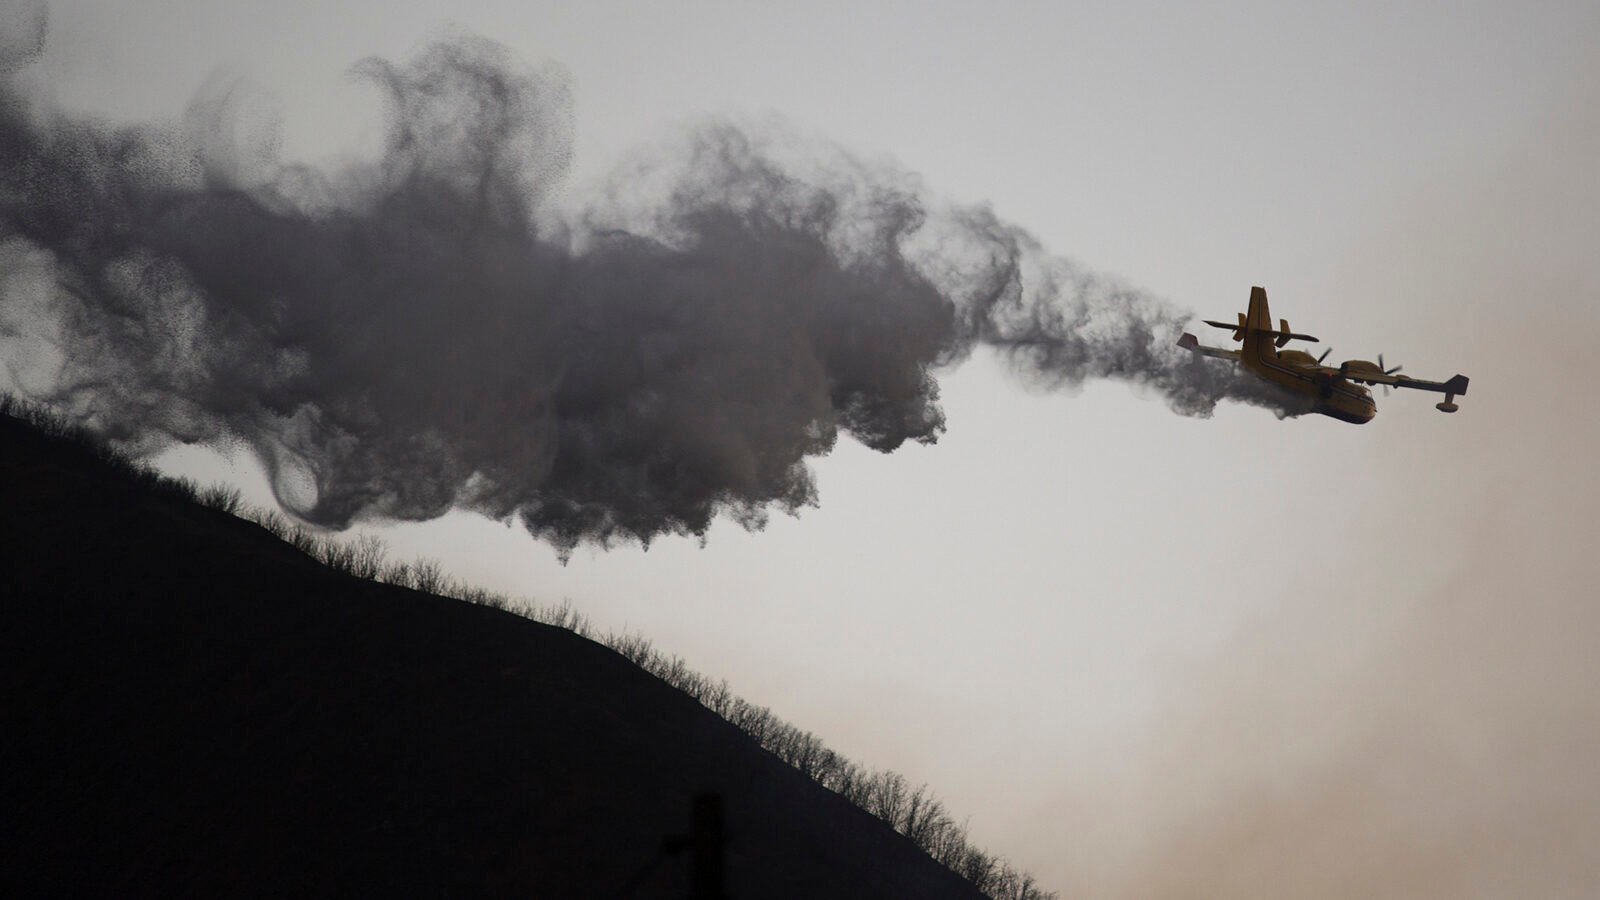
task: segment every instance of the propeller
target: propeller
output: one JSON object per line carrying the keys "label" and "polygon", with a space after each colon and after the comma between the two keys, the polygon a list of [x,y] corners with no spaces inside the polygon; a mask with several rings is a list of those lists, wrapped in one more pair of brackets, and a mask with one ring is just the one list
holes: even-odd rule
{"label": "propeller", "polygon": [[1318,365],[1321,365],[1331,352],[1331,346],[1323,351],[1320,356],[1318,356],[1316,361]]}
{"label": "propeller", "polygon": [[[1392,368],[1386,368],[1384,361],[1383,354],[1380,353],[1377,360],[1379,369],[1386,375],[1392,375],[1401,371],[1404,366],[1398,365]],[[1383,387],[1386,398],[1391,392],[1389,384],[1384,384]]]}

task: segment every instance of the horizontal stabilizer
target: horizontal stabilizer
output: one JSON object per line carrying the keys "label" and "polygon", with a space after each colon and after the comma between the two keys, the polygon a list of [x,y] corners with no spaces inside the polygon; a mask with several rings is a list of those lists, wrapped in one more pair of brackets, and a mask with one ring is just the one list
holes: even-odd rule
{"label": "horizontal stabilizer", "polygon": [[1234,341],[1242,341],[1244,337],[1246,329],[1246,315],[1243,313],[1239,313],[1237,323],[1226,323],[1213,320],[1203,320],[1205,324],[1215,327],[1230,330]]}
{"label": "horizontal stabilizer", "polygon": [[1258,333],[1277,336],[1277,346],[1281,347],[1290,340],[1300,340],[1314,343],[1319,341],[1319,339],[1310,335],[1272,329],[1252,329]]}
{"label": "horizontal stabilizer", "polygon": [[[1290,340],[1299,340],[1316,343],[1320,340],[1313,336],[1289,331],[1269,328],[1252,328],[1248,330],[1255,334],[1272,335],[1275,339],[1277,346],[1281,347]],[[1203,319],[1203,323],[1215,327],[1235,331],[1235,341],[1241,338],[1242,326],[1238,324]]]}

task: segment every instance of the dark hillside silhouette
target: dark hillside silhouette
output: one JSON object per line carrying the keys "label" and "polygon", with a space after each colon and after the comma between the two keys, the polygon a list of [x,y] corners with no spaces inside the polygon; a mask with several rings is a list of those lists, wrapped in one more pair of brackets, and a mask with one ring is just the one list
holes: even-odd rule
{"label": "dark hillside silhouette", "polygon": [[669,837],[690,834],[693,797],[708,790],[722,797],[727,891],[735,898],[978,897],[981,893],[885,824],[818,784],[699,703],[601,644],[508,613],[334,572],[252,523],[189,501],[182,490],[132,471],[91,446],[0,416],[0,790],[0,896],[371,896],[684,897],[690,889],[690,853],[671,853]]}

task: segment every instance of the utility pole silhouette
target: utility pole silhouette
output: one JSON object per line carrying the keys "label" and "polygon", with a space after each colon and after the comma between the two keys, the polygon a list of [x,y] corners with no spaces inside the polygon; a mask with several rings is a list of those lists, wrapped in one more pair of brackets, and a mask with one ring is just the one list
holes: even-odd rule
{"label": "utility pole silhouette", "polygon": [[675,854],[688,850],[690,860],[690,890],[687,900],[731,900],[724,889],[725,879],[724,848],[727,840],[724,824],[722,796],[715,792],[700,792],[693,796],[690,833],[686,836],[668,837],[663,843],[664,849]]}

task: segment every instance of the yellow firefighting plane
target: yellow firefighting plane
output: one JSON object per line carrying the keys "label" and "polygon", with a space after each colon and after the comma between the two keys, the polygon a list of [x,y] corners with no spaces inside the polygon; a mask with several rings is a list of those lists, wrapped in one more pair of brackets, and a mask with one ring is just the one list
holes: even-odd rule
{"label": "yellow firefighting plane", "polygon": [[1451,414],[1459,409],[1453,398],[1466,393],[1469,379],[1460,373],[1442,384],[1399,375],[1401,367],[1385,368],[1381,354],[1376,363],[1364,360],[1348,360],[1335,367],[1321,365],[1331,350],[1325,350],[1318,358],[1300,350],[1279,350],[1291,340],[1318,342],[1316,337],[1292,332],[1287,319],[1280,320],[1281,328],[1274,328],[1264,288],[1252,287],[1247,313],[1239,313],[1236,324],[1207,320],[1205,324],[1232,331],[1232,340],[1242,342],[1242,349],[1230,350],[1201,346],[1195,336],[1185,332],[1177,344],[1197,354],[1235,361],[1256,375],[1314,400],[1313,411],[1357,425],[1372,420],[1377,410],[1370,390],[1359,385],[1382,384],[1387,392],[1389,386],[1433,391],[1445,394],[1445,400],[1435,405],[1438,410]]}

